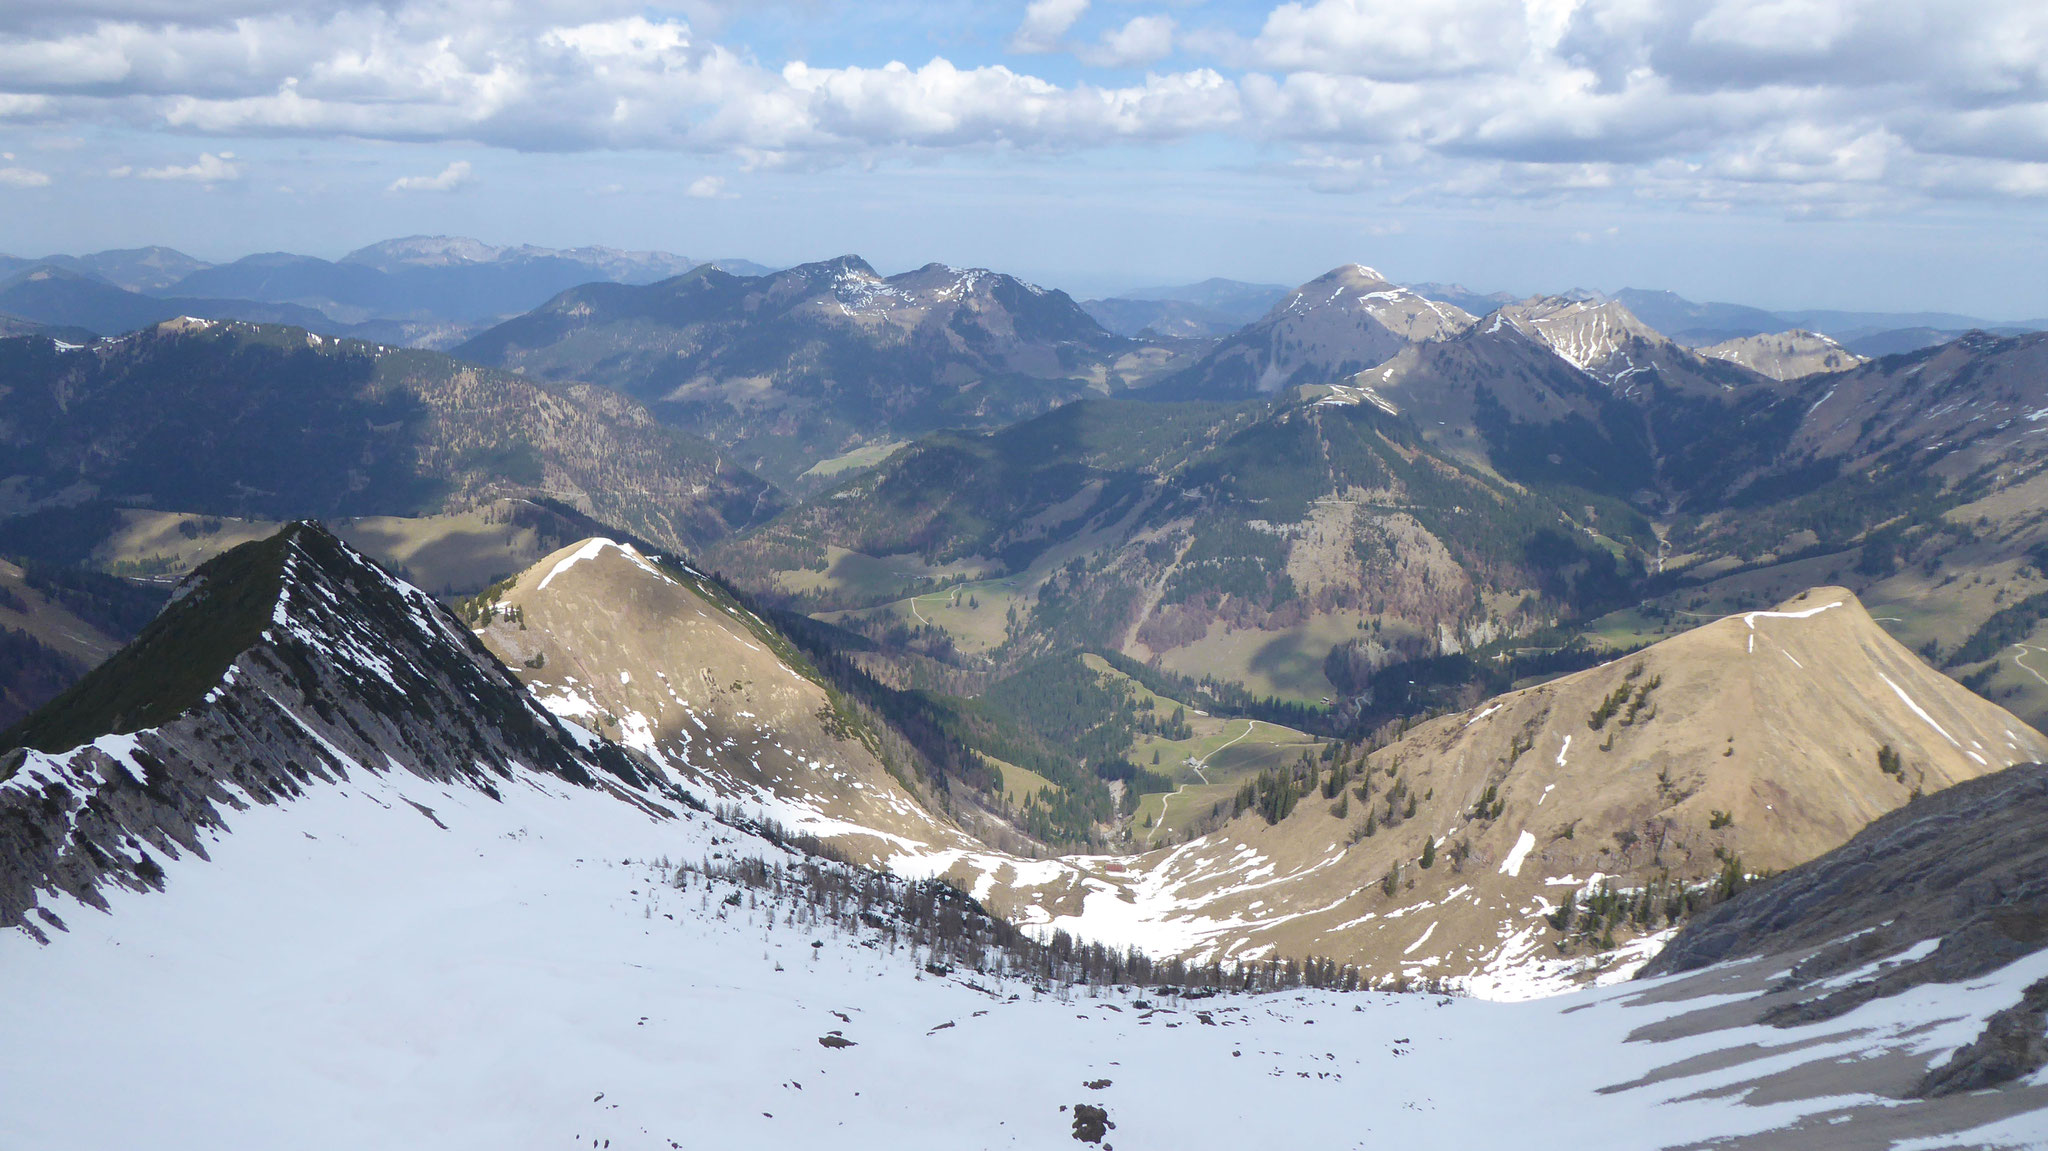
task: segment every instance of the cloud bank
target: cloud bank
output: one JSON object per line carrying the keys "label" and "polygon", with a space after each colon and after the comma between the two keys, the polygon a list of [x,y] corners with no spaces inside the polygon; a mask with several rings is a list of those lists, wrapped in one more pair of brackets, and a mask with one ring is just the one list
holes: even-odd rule
{"label": "cloud bank", "polygon": [[[533,152],[645,148],[733,158],[746,165],[835,164],[962,150],[1059,152],[1212,139],[1250,146],[1274,168],[1335,192],[1376,189],[1407,200],[1624,195],[1710,206],[1764,204],[1795,212],[1875,212],[1940,198],[2008,200],[2048,197],[2048,7],[2035,0],[1984,0],[1968,5],[1899,0],[1331,0],[1280,3],[1237,29],[1183,26],[1165,12],[1091,11],[1087,0],[1034,0],[1020,11],[1006,59],[839,65],[765,61],[634,3],[548,0],[514,6],[483,0],[78,0],[24,0],[0,13],[0,127],[98,122],[205,137],[343,137],[385,141],[470,143]],[[155,178],[221,181],[240,175],[224,152],[191,167]],[[446,190],[468,177],[454,168],[395,182],[392,190]],[[1055,81],[1033,71],[1049,53],[1066,55]]]}

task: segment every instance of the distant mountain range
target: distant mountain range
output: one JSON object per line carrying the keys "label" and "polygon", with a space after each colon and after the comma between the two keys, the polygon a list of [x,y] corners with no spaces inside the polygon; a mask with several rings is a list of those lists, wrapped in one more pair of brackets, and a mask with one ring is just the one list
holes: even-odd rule
{"label": "distant mountain range", "polygon": [[[348,335],[394,343],[440,346],[452,344],[493,320],[529,309],[564,289],[589,282],[647,283],[681,274],[706,262],[659,251],[632,252],[600,247],[552,249],[527,245],[499,247],[460,237],[416,236],[370,244],[335,261],[288,253],[263,253],[217,266],[162,247],[32,259],[0,255],[0,313],[37,323],[114,335],[179,315],[296,324],[329,335]],[[710,262],[734,272],[757,273],[768,269],[739,259]]]}
{"label": "distant mountain range", "polygon": [[1172,338],[1219,338],[1258,319],[1288,294],[1287,286],[1213,278],[1196,284],[1134,289],[1117,297],[1084,301],[1081,306],[1108,329],[1125,336],[1153,335]]}
{"label": "distant mountain range", "polygon": [[[1944,312],[1867,312],[1832,310],[1774,311],[1732,303],[1696,303],[1669,291],[1624,288],[1612,296],[1640,320],[1678,343],[1698,347],[1797,330],[1823,333],[1851,353],[1867,358],[1912,351],[1946,341],[1972,329],[2007,335],[2048,329],[2048,318],[2011,322]],[[1283,286],[1214,279],[1197,284],[1137,289],[1113,297],[1083,301],[1083,307],[1109,330],[1128,336],[1148,334],[1173,338],[1220,338],[1259,319],[1289,293]],[[1480,292],[1455,283],[1418,282],[1404,286],[1418,295],[1481,317],[1523,298],[1507,292]],[[1598,292],[1563,292],[1559,296],[1607,299]]]}
{"label": "distant mountain range", "polygon": [[[1782,578],[1844,584],[1879,601],[1968,603],[1955,612],[1895,614],[1914,645],[1989,681],[2031,719],[2048,714],[2024,670],[1976,636],[1996,614],[2030,602],[2039,525],[2024,516],[2035,415],[2048,404],[2031,377],[2036,338],[1977,337],[1870,363],[1821,333],[1792,329],[1689,347],[1646,322],[1622,299],[1582,291],[1509,302],[1463,291],[1480,316],[1348,264],[1295,289],[1222,340],[1117,336],[1067,297],[999,273],[934,265],[889,277],[848,256],[755,277],[704,267],[650,284],[581,284],[467,342],[457,354],[496,371],[425,356],[418,381],[378,368],[327,418],[281,404],[219,426],[184,411],[189,442],[246,442],[230,489],[189,487],[198,466],[102,409],[51,410],[70,463],[32,456],[6,494],[13,511],[95,499],[133,508],[251,517],[439,513],[503,497],[559,498],[664,547],[690,548],[783,607],[927,619],[922,590],[966,579],[1015,616],[1006,627],[959,619],[973,648],[916,668],[942,678],[1080,641],[1285,702],[1389,716],[1420,698],[1457,702],[1479,682],[1464,672],[1405,701],[1359,703],[1357,688],[1386,667],[1492,645],[1556,652],[1567,636],[1525,645],[1517,637],[1655,596],[1659,612],[1794,588],[1715,576],[1826,553],[1827,567]],[[23,342],[31,383],[12,402],[118,376],[122,398],[170,387],[179,405],[248,401],[187,388],[160,332],[128,349]],[[526,258],[436,239],[381,246],[347,265],[366,272]],[[15,286],[164,306],[80,274],[43,267]],[[1265,287],[1221,282],[1176,290],[1188,307],[1256,306]],[[291,358],[245,349],[206,362],[226,382],[258,362],[277,381]],[[281,330],[221,343],[289,346],[324,373],[328,348]],[[518,427],[529,404],[558,405],[571,424]],[[381,341],[347,346],[367,363],[413,364]],[[303,485],[255,428],[304,453]],[[395,425],[377,405],[406,401],[432,419]],[[1944,547],[1966,506],[1976,532],[1967,548]],[[2039,612],[1992,629],[2022,643]],[[20,407],[20,428],[46,416]]]}
{"label": "distant mountain range", "polygon": [[2048,318],[2010,323],[1951,313],[1927,312],[1895,313],[1822,310],[1768,311],[1738,304],[1693,302],[1670,292],[1628,288],[1615,293],[1615,297],[1643,321],[1681,343],[1699,346],[1796,329],[1825,334],[1859,356],[1876,357],[1907,352],[1941,343],[1974,329],[2009,335],[2048,329]]}
{"label": "distant mountain range", "polygon": [[[661,251],[492,245],[463,237],[413,236],[370,244],[336,260],[279,252],[254,254],[219,266],[163,246],[30,258],[0,254],[0,331],[47,329],[70,336],[113,335],[180,315],[299,325],[321,333],[412,346],[451,348],[494,322],[532,308],[560,292],[589,283],[650,284],[707,265],[735,275],[761,277],[773,269],[740,259],[697,260]],[[1976,329],[2007,335],[2048,328],[2048,319],[2005,323],[1947,312],[1891,313],[1816,310],[1772,311],[1738,304],[1693,302],[1670,292],[1627,288],[1612,297],[1647,325],[1685,346],[1704,347],[1800,329],[1824,335],[1852,355],[1868,358],[1916,350]],[[1290,294],[1282,285],[1214,278],[1194,284],[1148,287],[1081,303],[1081,309],[1114,335],[1172,341],[1221,340],[1257,323]],[[1480,317],[1519,299],[1508,292],[1483,293],[1454,283],[1408,284],[1414,294]]]}
{"label": "distant mountain range", "polygon": [[1173,354],[1110,334],[1063,293],[982,269],[959,269],[937,264],[885,278],[855,255],[760,276],[738,276],[711,267],[650,285],[589,284],[563,293],[529,314],[501,324],[453,350],[456,355],[548,380],[590,380],[634,396],[677,425],[729,447],[762,475],[790,485],[823,460],[947,427],[995,426],[1028,417],[1087,394],[1104,394],[1148,380]]}
{"label": "distant mountain range", "polygon": [[90,274],[42,263],[0,281],[0,312],[41,327],[100,335],[125,333],[182,316],[209,319],[242,319],[250,322],[294,324],[332,336],[342,329],[320,311],[297,304],[184,296],[152,296],[116,286]]}
{"label": "distant mountain range", "polygon": [[208,263],[171,248],[153,246],[135,249],[110,250],[81,256],[55,255],[31,259],[0,254],[0,276],[8,276],[39,265],[49,265],[99,279],[129,291],[145,293],[167,292],[186,276],[210,267]]}

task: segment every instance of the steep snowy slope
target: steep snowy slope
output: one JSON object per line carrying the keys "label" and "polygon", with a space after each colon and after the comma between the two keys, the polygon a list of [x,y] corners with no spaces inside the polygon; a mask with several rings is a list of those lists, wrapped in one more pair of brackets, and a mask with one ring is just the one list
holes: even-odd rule
{"label": "steep snowy slope", "polygon": [[1573,365],[1610,385],[1625,385],[1626,378],[1642,368],[1632,362],[1631,350],[1638,345],[1655,345],[1668,342],[1664,336],[1643,323],[1617,301],[1571,295],[1540,297],[1503,307],[1498,314],[1540,340]]}
{"label": "steep snowy slope", "polygon": [[1640,395],[1652,373],[1662,387],[1684,395],[1711,396],[1764,383],[1763,377],[1734,356],[1712,360],[1678,344],[1640,321],[1619,301],[1571,296],[1540,297],[1504,307],[1495,315],[1549,346],[1562,358],[1625,397]]}

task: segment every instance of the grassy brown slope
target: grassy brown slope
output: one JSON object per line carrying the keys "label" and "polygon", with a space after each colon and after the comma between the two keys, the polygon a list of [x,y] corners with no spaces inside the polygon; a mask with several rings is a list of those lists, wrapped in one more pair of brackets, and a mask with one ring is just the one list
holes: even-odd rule
{"label": "grassy brown slope", "polygon": [[[1251,812],[1149,866],[1144,883],[1162,885],[1205,919],[1242,923],[1214,942],[1350,958],[1381,974],[1466,975],[1518,958],[1562,958],[1543,912],[1598,873],[1630,887],[1665,877],[1703,883],[1736,856],[1745,872],[1789,867],[1834,847],[1920,789],[1929,792],[2048,752],[2048,740],[2001,709],[1963,690],[1887,636],[1842,588],[1815,588],[1771,613],[1726,618],[1625,658],[1422,725],[1369,757],[1372,799],[1360,799],[1354,777],[1345,819],[1316,791],[1273,826]],[[1901,756],[1900,775],[1880,771],[1878,749],[1888,745]],[[1534,839],[1512,875],[1506,869],[1524,832]],[[1436,841],[1432,868],[1419,867],[1425,840]],[[1266,877],[1246,890],[1247,868]],[[1593,947],[1578,943],[1568,955],[1586,957]],[[1391,894],[1379,884],[1398,867]],[[1361,837],[1370,811],[1376,833]]]}
{"label": "grassy brown slope", "polygon": [[767,800],[776,817],[795,829],[829,839],[856,859],[883,860],[908,841],[967,846],[959,832],[927,811],[885,767],[877,738],[810,677],[796,649],[709,584],[678,570],[660,571],[620,546],[594,540],[561,548],[480,601],[482,639],[549,708],[600,735],[651,754],[713,799]]}

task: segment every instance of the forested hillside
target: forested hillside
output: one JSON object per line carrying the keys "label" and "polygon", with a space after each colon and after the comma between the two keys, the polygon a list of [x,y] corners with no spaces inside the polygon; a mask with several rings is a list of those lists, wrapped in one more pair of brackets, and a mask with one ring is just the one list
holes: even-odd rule
{"label": "forested hillside", "polygon": [[0,372],[10,383],[0,400],[0,442],[7,447],[6,481],[20,510],[92,499],[166,510],[278,520],[304,516],[416,515],[512,495],[544,495],[564,500],[671,547],[694,547],[774,513],[775,491],[712,448],[666,428],[626,397],[589,385],[545,386],[427,352],[327,339],[294,328],[178,321],[114,342],[74,350],[34,337],[0,341]]}

